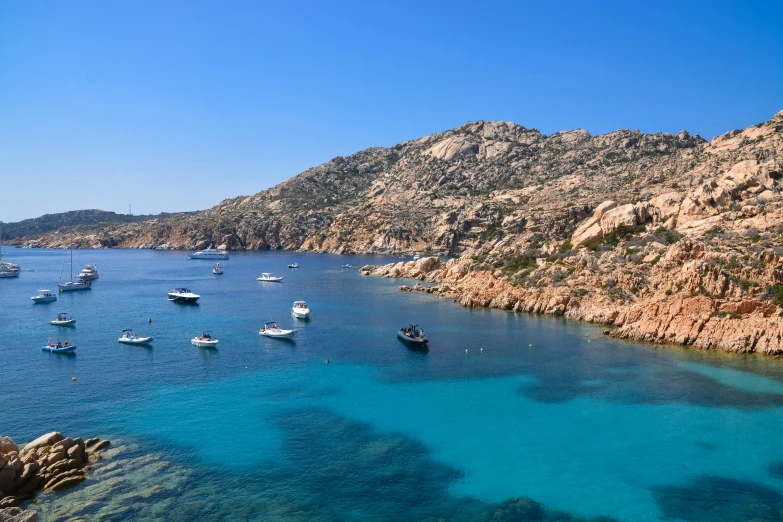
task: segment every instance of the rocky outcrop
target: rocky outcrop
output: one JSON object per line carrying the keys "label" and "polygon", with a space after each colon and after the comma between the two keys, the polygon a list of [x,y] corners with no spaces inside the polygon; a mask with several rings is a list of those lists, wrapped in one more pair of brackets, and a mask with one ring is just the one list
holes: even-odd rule
{"label": "rocky outcrop", "polygon": [[[611,250],[562,257],[553,262],[527,262],[519,272],[516,265],[496,270],[479,270],[465,257],[443,263],[432,257],[382,266],[366,265],[359,271],[365,275],[418,279],[434,285],[401,286],[401,290],[431,292],[439,297],[457,300],[462,306],[496,308],[510,311],[557,315],[617,327],[607,332],[616,337],[660,343],[671,343],[738,353],[754,352],[769,355],[783,355],[783,284],[776,286],[783,276],[783,258],[771,251],[759,256],[764,266],[752,273],[733,264],[733,258],[712,253],[704,243],[681,239],[667,246],[651,240],[633,259],[634,271],[628,270],[629,262],[617,252],[626,248],[619,246]],[[780,287],[781,299],[776,305],[769,294]],[[537,281],[534,285],[520,285],[519,273],[525,273],[525,281]],[[740,278],[741,274],[753,277],[755,286]]]}
{"label": "rocky outcrop", "polygon": [[33,521],[38,519],[35,513],[16,509],[23,502],[33,497],[37,491],[62,491],[78,485],[86,478],[85,474],[90,468],[90,462],[99,460],[103,451],[108,447],[110,442],[92,438],[86,442],[79,438],[69,438],[56,431],[44,435],[27,444],[20,450],[9,437],[0,437],[0,521],[5,520]]}

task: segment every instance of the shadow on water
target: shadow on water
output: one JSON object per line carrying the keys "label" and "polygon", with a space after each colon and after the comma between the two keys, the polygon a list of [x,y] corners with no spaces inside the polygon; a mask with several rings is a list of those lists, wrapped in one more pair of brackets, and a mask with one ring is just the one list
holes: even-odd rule
{"label": "shadow on water", "polygon": [[[358,521],[389,521],[412,520],[430,521],[541,522],[549,521],[584,522],[588,520],[562,512],[548,510],[540,503],[525,497],[514,498],[495,504],[450,495],[449,487],[464,475],[462,471],[433,459],[428,448],[410,437],[396,433],[379,433],[367,425],[346,419],[323,409],[307,408],[287,411],[271,418],[271,422],[285,434],[280,460],[241,474],[226,474],[224,470],[200,468],[194,473],[179,473],[190,478],[173,494],[147,498],[141,512],[127,512],[116,520],[128,520],[160,509],[155,503],[165,506],[166,520],[181,521],[203,519],[215,520]],[[95,514],[107,509],[117,495],[108,496],[82,513],[72,511],[71,515]],[[154,480],[166,483],[166,475],[158,475]],[[181,459],[190,463],[193,456],[181,455]],[[604,517],[590,520],[596,522],[614,520]],[[144,447],[153,447],[156,443],[149,441]]]}
{"label": "shadow on water", "polygon": [[654,488],[654,494],[666,520],[683,520],[689,522],[744,522],[748,521],[761,522],[778,522],[783,519],[783,495],[777,491],[753,482],[708,475],[704,475],[695,479],[691,484],[684,486],[665,486]]}

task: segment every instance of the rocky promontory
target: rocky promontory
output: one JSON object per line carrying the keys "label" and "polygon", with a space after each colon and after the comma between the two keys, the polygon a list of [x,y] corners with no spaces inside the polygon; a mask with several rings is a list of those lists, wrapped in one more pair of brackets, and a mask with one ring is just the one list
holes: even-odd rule
{"label": "rocky promontory", "polygon": [[64,437],[60,432],[52,432],[42,436],[27,444],[21,450],[9,437],[0,437],[0,521],[34,522],[38,519],[34,511],[23,511],[18,507],[24,502],[33,498],[38,491],[62,491],[78,485],[86,479],[85,475],[91,468],[91,463],[100,459],[100,454],[110,445],[109,441],[96,438],[86,440]]}

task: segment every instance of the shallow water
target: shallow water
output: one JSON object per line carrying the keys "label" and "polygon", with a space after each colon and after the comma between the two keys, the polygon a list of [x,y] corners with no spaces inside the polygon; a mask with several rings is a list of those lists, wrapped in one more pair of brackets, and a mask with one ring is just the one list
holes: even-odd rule
{"label": "shallow water", "polygon": [[[28,298],[41,288],[56,289],[66,252],[10,249],[5,256],[28,270],[18,279],[0,281],[0,328],[5,339],[0,387],[0,433],[23,441],[52,430],[137,443],[139,456],[151,451],[170,464],[172,488],[117,511],[106,498],[88,507],[93,517],[115,520],[146,518],[225,520],[491,520],[566,520],[564,513],[587,518],[606,516],[629,521],[686,520],[780,520],[783,515],[783,447],[777,441],[783,427],[783,363],[776,359],[705,353],[607,339],[595,326],[558,319],[463,308],[427,294],[398,292],[399,281],[358,275],[361,264],[397,261],[393,258],[345,257],[274,252],[237,254],[224,263],[224,276],[213,276],[209,262],[190,260],[181,252],[127,251],[74,251],[75,263],[97,262],[101,277],[88,292],[61,294],[55,304],[33,305]],[[432,342],[428,352],[411,350],[394,337],[398,326],[414,320],[424,325]],[[257,329],[270,318],[298,329],[295,343],[261,338]],[[203,297],[195,307],[167,302],[166,292],[174,286],[187,286]],[[76,356],[44,354],[39,348],[50,336],[77,343]],[[116,343],[123,327],[156,337],[150,349]],[[189,339],[207,329],[221,342],[216,350],[191,347]],[[289,308],[296,299],[305,299],[313,310],[310,322],[292,319]],[[56,328],[46,323],[59,312],[68,312],[78,319],[76,328]],[[285,277],[281,285],[254,281],[265,270]],[[547,509],[523,501],[509,502],[513,497],[529,497]],[[302,267],[291,271],[285,266],[295,259]],[[340,268],[348,260],[354,269]]]}

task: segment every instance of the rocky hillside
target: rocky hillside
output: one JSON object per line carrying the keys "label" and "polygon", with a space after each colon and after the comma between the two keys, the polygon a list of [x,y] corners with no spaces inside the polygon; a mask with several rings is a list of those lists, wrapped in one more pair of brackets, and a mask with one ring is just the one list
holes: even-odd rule
{"label": "rocky hillside", "polygon": [[27,237],[19,242],[28,246],[64,246],[68,242],[82,247],[195,248],[211,243],[230,249],[259,249],[278,248],[336,252],[409,252],[417,250],[457,254],[507,236],[523,236],[534,233],[566,237],[608,194],[618,201],[640,200],[676,189],[684,174],[710,159],[703,154],[706,142],[698,136],[658,134],[650,135],[627,129],[596,137],[581,129],[549,135],[508,122],[478,122],[388,148],[371,148],[347,157],[338,157],[254,196],[232,198],[203,213],[135,223],[83,226],[40,237]]}
{"label": "rocky hillside", "polygon": [[53,232],[65,227],[69,228],[79,225],[107,225],[113,223],[123,223],[145,221],[156,218],[164,218],[174,216],[183,216],[193,213],[173,214],[166,213],[155,216],[147,215],[131,215],[93,209],[43,215],[39,217],[11,223],[4,223],[2,233],[4,239],[10,241],[20,238],[36,236]]}
{"label": "rocky hillside", "polygon": [[423,252],[461,254],[449,263],[404,264],[365,268],[363,273],[423,279],[438,287],[428,289],[444,297],[459,299],[463,305],[556,314],[615,326],[614,336],[744,352],[783,353],[783,138],[783,110],[768,121],[706,141],[685,131],[674,135],[622,130],[599,136],[578,129],[549,135],[507,122],[479,122],[391,147],[368,149],[348,157],[339,157],[254,196],[230,199],[203,213],[135,223],[82,227],[22,240],[25,246],[56,246],[156,248],[196,248],[211,243],[230,249],[282,248],[324,252]]}

